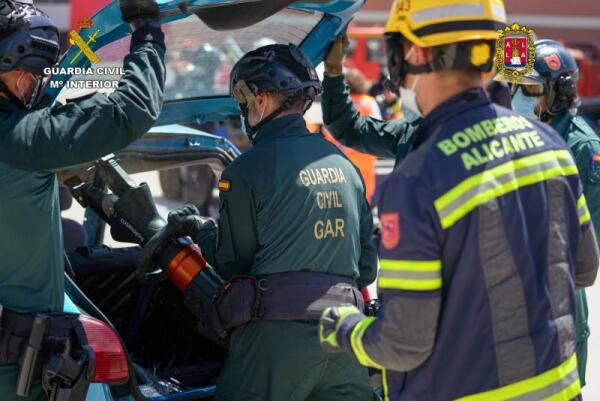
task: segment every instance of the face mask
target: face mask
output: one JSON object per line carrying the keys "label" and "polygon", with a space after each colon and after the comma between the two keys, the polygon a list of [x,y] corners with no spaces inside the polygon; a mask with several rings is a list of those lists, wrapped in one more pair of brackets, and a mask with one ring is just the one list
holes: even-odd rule
{"label": "face mask", "polygon": [[538,118],[535,113],[534,110],[537,103],[537,98],[524,95],[521,88],[517,88],[517,89],[512,97],[511,103],[513,111],[531,119],[537,120]]}
{"label": "face mask", "polygon": [[254,127],[249,124],[248,117],[248,107],[246,106],[242,108],[242,113],[240,117],[241,119],[241,127],[242,131],[246,134],[253,144],[256,136],[257,130],[254,128],[263,120],[264,114],[266,110],[266,102],[260,116],[259,121]]}
{"label": "face mask", "polygon": [[399,88],[400,91],[401,103],[402,108],[405,113],[407,120],[414,121],[418,118],[422,117],[422,113],[420,111],[416,101],[416,95],[415,88],[420,76],[417,76],[413,84],[411,89],[409,89],[402,87]]}
{"label": "face mask", "polygon": [[[26,73],[21,75],[18,79],[16,83],[17,96],[21,101],[25,109],[29,110],[33,108],[39,99],[42,92],[43,83],[43,79],[36,76],[30,73]],[[26,89],[22,88],[22,81],[26,75],[31,75],[35,78],[34,88],[31,94],[27,100]]]}

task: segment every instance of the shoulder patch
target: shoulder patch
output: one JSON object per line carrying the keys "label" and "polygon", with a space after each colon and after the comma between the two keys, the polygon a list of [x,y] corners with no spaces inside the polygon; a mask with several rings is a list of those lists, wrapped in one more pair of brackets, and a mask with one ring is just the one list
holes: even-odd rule
{"label": "shoulder patch", "polygon": [[382,226],[382,233],[381,242],[383,246],[386,250],[392,250],[398,246],[400,240],[400,236],[399,219],[400,221],[399,213],[395,212],[390,213],[383,213],[380,215]]}
{"label": "shoulder patch", "polygon": [[218,183],[218,187],[219,191],[224,192],[229,192],[231,189],[231,181],[224,179],[220,179]]}

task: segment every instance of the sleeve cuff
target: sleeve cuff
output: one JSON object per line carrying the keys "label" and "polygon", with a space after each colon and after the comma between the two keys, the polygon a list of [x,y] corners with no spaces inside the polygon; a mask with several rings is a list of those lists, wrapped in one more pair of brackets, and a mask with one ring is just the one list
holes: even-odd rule
{"label": "sleeve cuff", "polygon": [[345,78],[344,74],[342,74],[337,76],[331,77],[325,74],[322,84],[325,90],[330,89],[337,88],[335,87],[344,89],[345,83]]}
{"label": "sleeve cuff", "polygon": [[361,313],[357,313],[349,316],[344,319],[341,323],[338,329],[337,334],[337,341],[340,347],[346,352],[353,353],[350,341],[350,337],[352,332],[357,324],[366,317]]}
{"label": "sleeve cuff", "polygon": [[154,43],[160,46],[164,49],[166,48],[164,38],[164,34],[159,27],[144,26],[132,32],[131,45],[131,51],[137,45],[148,42]]}

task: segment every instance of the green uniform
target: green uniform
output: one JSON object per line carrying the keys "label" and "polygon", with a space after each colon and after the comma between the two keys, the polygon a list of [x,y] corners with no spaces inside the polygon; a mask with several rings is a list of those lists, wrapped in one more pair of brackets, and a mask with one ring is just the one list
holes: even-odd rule
{"label": "green uniform", "polygon": [[406,156],[414,138],[413,134],[416,128],[416,124],[410,124],[404,119],[385,121],[366,116],[361,116],[358,111],[354,108],[344,76],[340,75],[335,77],[325,77],[323,84],[324,91],[321,100],[322,104],[323,120],[330,133],[343,144],[356,150],[382,158],[395,158],[397,164]]}
{"label": "green uniform", "polygon": [[[585,121],[582,117],[575,117],[568,113],[554,119],[551,125],[565,140],[573,152],[583,186],[583,190],[595,229],[597,240],[600,233],[600,138]],[[587,344],[590,333],[588,322],[588,310],[585,290],[577,290],[577,303],[576,326],[577,339],[576,343],[580,381],[584,386],[587,358]]]}
{"label": "green uniform", "polygon": [[[227,279],[237,275],[260,275],[305,270],[354,277],[361,289],[375,280],[377,267],[376,251],[372,242],[372,216],[364,194],[364,186],[357,170],[336,147],[317,135],[309,133],[301,116],[296,114],[278,118],[265,124],[257,134],[254,147],[242,155],[226,168],[219,183],[221,204],[217,242],[215,230],[203,231],[197,239],[207,260]],[[232,335],[230,351],[219,379],[217,401],[281,400],[373,400],[367,371],[352,358],[323,353],[318,343],[317,322],[258,321],[237,328]]]}
{"label": "green uniform", "polygon": [[[116,91],[109,96],[97,93],[70,101],[66,104],[33,111],[23,111],[4,98],[0,98],[0,202],[0,221],[2,225],[0,232],[0,303],[6,308],[21,312],[46,311],[62,311],[64,300],[64,261],[56,169],[93,160],[124,147],[144,134],[153,124],[160,112],[165,76],[164,53],[164,37],[158,28],[136,31],[132,36],[132,53],[125,58],[124,66],[125,72]],[[2,400],[45,400],[40,387],[36,386],[28,399],[15,396],[16,372],[14,365],[0,366],[0,392]]]}
{"label": "green uniform", "polygon": [[[404,120],[382,121],[368,117],[361,117],[352,104],[343,76],[331,77],[326,76],[323,82],[324,91],[322,97],[323,120],[330,132],[345,145],[379,157],[396,157],[396,165],[403,159],[411,146],[414,128]],[[574,153],[583,185],[584,190],[598,239],[600,232],[600,162],[593,163],[593,154],[600,154],[600,139],[580,117],[573,118],[570,114],[557,119],[552,125],[564,138]],[[577,308],[576,341],[581,383],[585,385],[585,370],[587,358],[587,342],[590,332],[587,320],[587,303],[584,290],[579,290],[577,294]]]}

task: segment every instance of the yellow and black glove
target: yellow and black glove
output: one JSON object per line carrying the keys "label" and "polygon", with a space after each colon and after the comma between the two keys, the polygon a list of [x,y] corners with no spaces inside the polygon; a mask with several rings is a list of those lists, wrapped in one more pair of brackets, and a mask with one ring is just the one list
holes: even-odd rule
{"label": "yellow and black glove", "polygon": [[343,352],[345,347],[343,343],[349,343],[349,336],[355,325],[365,317],[361,311],[356,306],[350,305],[341,305],[343,306],[325,308],[321,316],[319,326],[319,340],[322,348],[327,352],[333,353],[338,352]]}
{"label": "yellow and black glove", "polygon": [[332,44],[326,57],[324,62],[325,70],[326,74],[331,77],[341,75],[343,71],[343,63],[346,52],[349,46],[349,42],[348,38],[346,34],[337,37]]}

